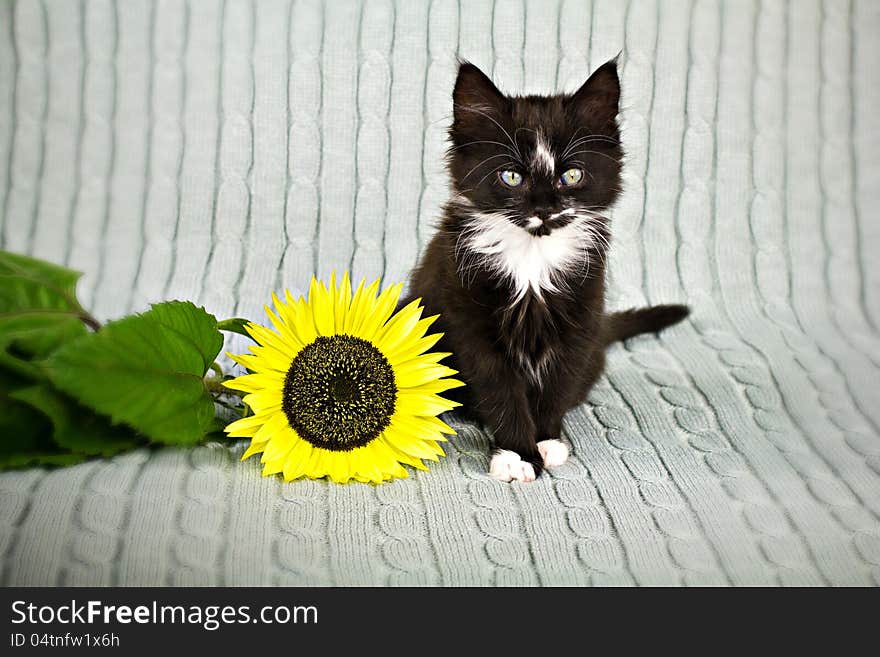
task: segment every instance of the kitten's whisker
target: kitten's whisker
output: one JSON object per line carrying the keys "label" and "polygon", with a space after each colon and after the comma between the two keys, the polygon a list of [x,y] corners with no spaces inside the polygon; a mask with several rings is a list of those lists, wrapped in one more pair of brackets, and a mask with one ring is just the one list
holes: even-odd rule
{"label": "kitten's whisker", "polygon": [[585,126],[579,126],[575,131],[572,136],[563,152],[563,156],[569,149],[571,145],[571,144],[575,139],[580,131],[586,129]]}
{"label": "kitten's whisker", "polygon": [[604,269],[607,268],[607,254],[610,249],[610,242],[608,238],[600,232],[592,225],[588,223],[588,230],[591,236],[597,243],[596,253],[600,259]]}
{"label": "kitten's whisker", "polygon": [[501,165],[488,173],[479,181],[475,187],[476,188],[480,186],[485,180],[488,176],[499,171],[504,169],[505,165]]}
{"label": "kitten's whisker", "polygon": [[453,113],[448,113],[443,115],[432,121],[428,121],[428,125],[432,126],[442,122],[447,121],[453,119]]}
{"label": "kitten's whisker", "polygon": [[608,143],[614,145],[619,145],[619,141],[620,140],[603,135],[591,134],[574,141],[574,135],[560,157],[563,158],[572,150],[581,144],[593,141]]}
{"label": "kitten's whisker", "polygon": [[517,133],[520,131],[526,131],[535,133],[536,137],[539,134],[539,130],[532,129],[525,127],[518,127],[514,132],[514,139],[516,139]]}
{"label": "kitten's whisker", "polygon": [[591,226],[589,228],[590,235],[600,243],[597,245],[602,247],[601,251],[603,254],[608,252],[611,247],[610,240],[598,230]]}
{"label": "kitten's whisker", "polygon": [[518,156],[521,165],[523,159],[516,143],[511,137],[507,130],[504,127],[488,114],[473,107],[459,105],[454,103],[453,106],[466,111],[471,111],[480,114],[494,123],[507,137]]}
{"label": "kitten's whisker", "polygon": [[[602,262],[603,266],[607,266],[607,251],[608,247],[607,244],[601,244],[602,248],[597,248],[596,253],[599,258]],[[603,240],[601,238],[597,238],[597,241],[601,243]]]}
{"label": "kitten's whisker", "polygon": [[[491,160],[496,159],[502,157],[510,157],[506,154],[496,154],[488,157],[483,160],[475,166],[462,178],[462,182],[468,178],[472,173]],[[480,183],[479,182],[477,186],[478,188]]]}
{"label": "kitten's whisker", "polygon": [[[581,279],[581,285],[589,274],[590,265],[589,250],[589,243],[583,245],[581,252],[581,270],[585,273]],[[580,222],[578,226],[587,228],[587,235],[589,238],[589,230],[586,222]]]}
{"label": "kitten's whisker", "polygon": [[504,169],[505,167],[510,165],[506,163],[492,170],[483,177],[477,184],[470,188],[460,191],[460,194],[464,194],[476,190],[485,180],[488,176],[499,171]]}
{"label": "kitten's whisker", "polygon": [[453,146],[448,148],[448,151],[451,152],[470,146],[480,144],[492,144],[500,146],[506,149],[511,152],[514,156],[518,156],[518,153],[512,149],[509,145],[504,144],[504,143],[492,140],[478,140],[465,143],[458,146]]}
{"label": "kitten's whisker", "polygon": [[616,145],[620,143],[617,139],[603,135],[595,134],[584,136],[570,142],[565,151],[570,151],[578,145],[582,143],[594,142],[602,142]]}
{"label": "kitten's whisker", "polygon": [[583,153],[586,154],[593,154],[601,156],[606,158],[610,160],[616,164],[618,164],[618,160],[610,155],[598,151],[588,150],[581,150],[570,154],[575,155]]}

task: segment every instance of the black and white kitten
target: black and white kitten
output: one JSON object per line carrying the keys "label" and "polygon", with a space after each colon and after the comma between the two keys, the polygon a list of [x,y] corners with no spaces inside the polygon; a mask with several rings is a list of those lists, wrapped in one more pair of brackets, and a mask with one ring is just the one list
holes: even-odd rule
{"label": "black and white kitten", "polygon": [[447,156],[454,192],[437,231],[411,276],[408,301],[421,296],[428,314],[442,314],[434,328],[446,334],[436,350],[453,352],[453,366],[468,386],[457,390],[459,401],[491,430],[495,443],[488,473],[501,481],[532,481],[543,469],[564,463],[570,451],[560,439],[563,414],[584,400],[604,368],[607,345],[644,332],[656,332],[687,317],[688,307],[674,304],[607,314],[604,309],[606,255],[611,235],[605,213],[619,195],[622,152],[617,121],[620,90],[616,59],[602,65],[573,95],[506,97],[474,64],[461,63],[454,90],[454,119],[449,132],[451,143]]}

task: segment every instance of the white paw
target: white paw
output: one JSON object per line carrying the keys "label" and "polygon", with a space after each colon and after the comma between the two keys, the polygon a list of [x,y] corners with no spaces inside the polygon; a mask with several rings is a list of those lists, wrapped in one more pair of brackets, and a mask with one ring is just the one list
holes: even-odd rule
{"label": "white paw", "polygon": [[548,468],[558,466],[564,464],[569,456],[569,449],[567,445],[558,439],[548,439],[537,443],[538,449],[543,459],[544,466]]}
{"label": "white paw", "polygon": [[530,482],[535,480],[535,474],[534,469],[531,463],[522,460],[518,454],[512,451],[506,450],[500,450],[492,456],[489,469],[489,475],[496,480],[504,482],[516,481],[525,482]]}

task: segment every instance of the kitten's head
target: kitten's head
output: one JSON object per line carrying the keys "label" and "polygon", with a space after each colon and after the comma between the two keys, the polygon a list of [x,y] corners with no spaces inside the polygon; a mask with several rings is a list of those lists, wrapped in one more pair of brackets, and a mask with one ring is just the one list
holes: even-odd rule
{"label": "kitten's head", "polygon": [[622,153],[617,118],[620,91],[616,59],[601,66],[573,95],[511,97],[502,94],[488,77],[474,65],[465,62],[460,65],[453,96],[454,120],[451,127],[448,160],[453,186],[460,202],[475,211],[500,216],[538,238],[576,221],[606,210],[619,194]]}

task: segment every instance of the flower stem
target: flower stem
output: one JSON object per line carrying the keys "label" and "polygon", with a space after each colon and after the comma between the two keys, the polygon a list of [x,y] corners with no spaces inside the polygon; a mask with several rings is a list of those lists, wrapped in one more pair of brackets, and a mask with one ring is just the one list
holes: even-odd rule
{"label": "flower stem", "polygon": [[223,381],[216,377],[207,377],[203,379],[206,388],[211,394],[229,395],[241,397],[242,396],[239,391],[228,388],[224,385]]}
{"label": "flower stem", "polygon": [[240,334],[246,337],[253,339],[251,335],[247,331],[245,327],[249,323],[248,320],[241,318],[231,318],[219,321],[218,322],[218,329],[221,330]]}
{"label": "flower stem", "polygon": [[94,331],[100,330],[102,326],[100,322],[94,317],[86,311],[84,309],[80,314],[81,321]]}

